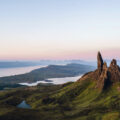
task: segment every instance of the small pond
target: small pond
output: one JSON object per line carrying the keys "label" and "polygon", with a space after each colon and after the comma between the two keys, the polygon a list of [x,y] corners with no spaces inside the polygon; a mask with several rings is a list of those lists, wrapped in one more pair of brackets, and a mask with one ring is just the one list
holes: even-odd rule
{"label": "small pond", "polygon": [[17,107],[20,108],[30,109],[32,107],[28,104],[27,104],[25,100],[23,101],[19,104],[18,103]]}

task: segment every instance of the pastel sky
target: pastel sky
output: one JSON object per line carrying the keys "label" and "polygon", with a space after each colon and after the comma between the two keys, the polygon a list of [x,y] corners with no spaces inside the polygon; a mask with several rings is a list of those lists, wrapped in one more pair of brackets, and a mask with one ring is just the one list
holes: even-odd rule
{"label": "pastel sky", "polygon": [[115,58],[120,59],[120,4],[120,0],[0,0],[0,60],[29,60],[52,59],[84,59],[88,60],[95,59],[97,51],[102,51],[104,58]]}

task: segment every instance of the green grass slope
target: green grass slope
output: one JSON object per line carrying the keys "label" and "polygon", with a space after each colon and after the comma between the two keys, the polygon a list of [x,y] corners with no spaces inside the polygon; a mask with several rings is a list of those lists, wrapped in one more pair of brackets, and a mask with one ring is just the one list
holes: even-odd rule
{"label": "green grass slope", "polygon": [[[86,80],[73,83],[67,83],[63,85],[40,86],[24,88],[19,88],[8,91],[0,92],[0,120],[34,120],[32,119],[39,120],[120,120],[120,95],[119,84],[115,84],[110,87],[107,89],[101,92],[101,91],[95,88],[96,84],[96,81],[95,81],[90,78],[86,78]],[[32,109],[25,109],[17,108],[16,105],[18,105],[22,100],[26,100],[27,103],[31,105]]]}

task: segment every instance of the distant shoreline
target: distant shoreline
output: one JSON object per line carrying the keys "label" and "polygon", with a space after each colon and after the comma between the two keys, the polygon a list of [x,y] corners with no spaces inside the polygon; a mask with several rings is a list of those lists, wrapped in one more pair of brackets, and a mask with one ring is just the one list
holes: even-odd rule
{"label": "distant shoreline", "polygon": [[[27,83],[35,83],[33,82],[48,80],[50,78],[58,78],[69,77],[73,77],[83,74],[87,72],[92,71],[96,68],[95,67],[88,65],[79,64],[71,63],[73,64],[61,65],[56,65],[40,66],[42,67],[38,66],[36,66],[38,67],[33,69],[33,68],[28,71],[28,67],[27,69],[27,73],[23,73],[23,70],[22,72],[23,74],[14,75],[5,77],[0,77],[0,82],[2,85],[2,83],[6,84],[10,84]],[[8,71],[9,75],[11,71],[9,69]],[[16,73],[16,68],[15,71]],[[24,72],[26,72],[25,70]]]}
{"label": "distant shoreline", "polygon": [[0,68],[0,77],[7,77],[16,75],[25,74],[30,72],[36,69],[44,67],[47,67],[47,64],[46,66],[44,65],[34,65],[36,66],[31,66],[19,67],[5,68]]}

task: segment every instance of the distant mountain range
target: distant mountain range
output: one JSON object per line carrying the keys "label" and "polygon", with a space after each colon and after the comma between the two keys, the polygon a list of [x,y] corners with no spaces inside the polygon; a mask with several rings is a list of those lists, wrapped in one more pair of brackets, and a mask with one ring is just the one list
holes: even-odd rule
{"label": "distant mountain range", "polygon": [[[39,61],[0,61],[0,68],[8,68],[23,67],[31,66],[44,65],[63,65],[73,63],[81,64],[85,65],[89,65],[97,67],[96,65],[96,61],[91,61],[77,60],[41,60]],[[110,63],[110,61],[112,60],[105,60],[109,65]],[[120,61],[118,59],[118,65],[120,65]]]}
{"label": "distant mountain range", "polygon": [[0,68],[8,68],[23,67],[31,66],[44,65],[63,65],[73,63],[82,64],[87,65],[91,65],[95,66],[95,62],[93,61],[89,62],[81,60],[41,60],[39,61],[0,61]]}

